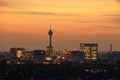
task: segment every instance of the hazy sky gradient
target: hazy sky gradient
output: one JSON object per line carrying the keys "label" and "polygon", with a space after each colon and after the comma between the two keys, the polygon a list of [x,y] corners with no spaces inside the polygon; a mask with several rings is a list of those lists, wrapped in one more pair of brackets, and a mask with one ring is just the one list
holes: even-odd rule
{"label": "hazy sky gradient", "polygon": [[47,33],[49,29],[50,23],[52,23],[52,28],[54,33],[53,38],[53,45],[55,49],[64,49],[68,48],[68,49],[72,50],[76,48],[79,48],[79,43],[84,42],[95,43],[99,43],[99,51],[108,51],[109,49],[109,44],[112,43],[114,48],[112,49],[116,50],[120,50],[120,1],[118,0],[66,0],[42,0],[44,1],[36,0],[0,0],[0,50],[1,52],[2,48],[5,50],[9,50],[9,48],[14,46],[19,47],[23,47],[27,48],[31,50],[36,49],[45,49],[48,44],[48,35]]}

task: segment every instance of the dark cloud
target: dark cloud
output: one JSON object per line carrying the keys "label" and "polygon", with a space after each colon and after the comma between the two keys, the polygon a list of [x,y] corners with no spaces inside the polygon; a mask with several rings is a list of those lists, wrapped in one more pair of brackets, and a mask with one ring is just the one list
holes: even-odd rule
{"label": "dark cloud", "polygon": [[120,17],[118,18],[112,18],[111,21],[113,22],[120,23]]}
{"label": "dark cloud", "polygon": [[109,14],[107,15],[102,15],[105,16],[120,16],[120,14]]}
{"label": "dark cloud", "polygon": [[112,17],[114,18],[109,18],[105,20],[104,21],[104,22],[111,23],[115,23],[120,24],[120,17]]}
{"label": "dark cloud", "polygon": [[105,30],[109,31],[107,30],[112,31],[114,30],[119,31],[120,29],[120,27],[118,26],[98,26],[95,28],[99,29],[107,31]]}
{"label": "dark cloud", "polygon": [[74,21],[77,23],[93,23],[93,21]]}
{"label": "dark cloud", "polygon": [[58,15],[56,13],[44,12],[29,12],[25,11],[27,12],[17,11],[0,11],[0,13],[5,13],[18,14],[31,14],[44,15]]}
{"label": "dark cloud", "polygon": [[115,27],[111,26],[101,26],[99,27],[107,29],[111,29],[116,28],[114,29],[119,28],[120,28],[120,27],[114,26]]}
{"label": "dark cloud", "polygon": [[12,6],[5,1],[1,0],[0,0],[0,6],[2,7],[6,6],[4,7],[8,6]]}
{"label": "dark cloud", "polygon": [[[21,7],[17,6],[15,6],[15,3],[11,0],[0,0],[0,7],[2,7],[7,8],[5,7],[10,8],[21,9]],[[20,3],[20,2],[19,1],[19,3]],[[18,5],[18,4],[17,3],[17,5]]]}
{"label": "dark cloud", "polygon": [[120,14],[109,14],[105,15],[101,15],[105,17],[104,21],[103,19],[102,22],[103,22],[107,23],[105,22],[110,23],[120,23]]}
{"label": "dark cloud", "polygon": [[34,12],[30,11],[32,12],[28,11],[24,12],[20,11],[0,11],[0,13],[4,13],[17,14],[27,14],[40,15],[52,15],[56,16],[54,15],[58,16],[56,15],[63,16],[69,16],[82,17],[80,15],[68,14],[58,13],[46,12],[36,12],[32,11]]}
{"label": "dark cloud", "polygon": [[120,0],[116,0],[116,1],[120,3]]}

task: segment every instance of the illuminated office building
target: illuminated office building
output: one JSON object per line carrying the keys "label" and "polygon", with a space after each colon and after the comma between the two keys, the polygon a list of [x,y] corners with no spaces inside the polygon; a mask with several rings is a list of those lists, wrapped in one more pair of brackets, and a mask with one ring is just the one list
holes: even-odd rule
{"label": "illuminated office building", "polygon": [[94,43],[80,43],[80,51],[83,52],[84,52],[85,56],[85,60],[88,61],[96,61],[98,57],[98,44]]}
{"label": "illuminated office building", "polygon": [[10,51],[11,56],[14,57],[18,57],[18,58],[22,57],[25,53],[25,49],[23,48],[11,48]]}

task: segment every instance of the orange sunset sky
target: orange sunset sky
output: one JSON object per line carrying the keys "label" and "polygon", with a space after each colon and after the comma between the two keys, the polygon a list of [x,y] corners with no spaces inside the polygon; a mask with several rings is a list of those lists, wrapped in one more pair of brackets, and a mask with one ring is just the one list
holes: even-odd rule
{"label": "orange sunset sky", "polygon": [[109,44],[112,43],[113,45],[113,50],[120,50],[120,0],[0,0],[0,52],[3,48],[3,50],[10,50],[8,49],[15,46],[18,47],[23,47],[29,49],[27,50],[40,49],[45,49],[48,45],[48,40],[49,38],[47,33],[50,27],[50,22],[52,25],[52,29],[54,33],[53,38],[53,45],[54,49],[65,49],[74,50],[75,48],[79,48],[79,44],[82,42],[87,43],[98,43],[99,45],[99,51],[108,51],[109,49]]}

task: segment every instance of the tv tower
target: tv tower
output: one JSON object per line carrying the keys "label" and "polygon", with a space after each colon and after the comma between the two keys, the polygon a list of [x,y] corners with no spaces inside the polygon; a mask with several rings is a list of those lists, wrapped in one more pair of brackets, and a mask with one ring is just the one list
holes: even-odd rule
{"label": "tv tower", "polygon": [[50,25],[50,30],[48,31],[49,39],[49,47],[48,45],[47,49],[50,54],[53,50],[52,42],[52,38],[53,32],[51,28],[51,23]]}

